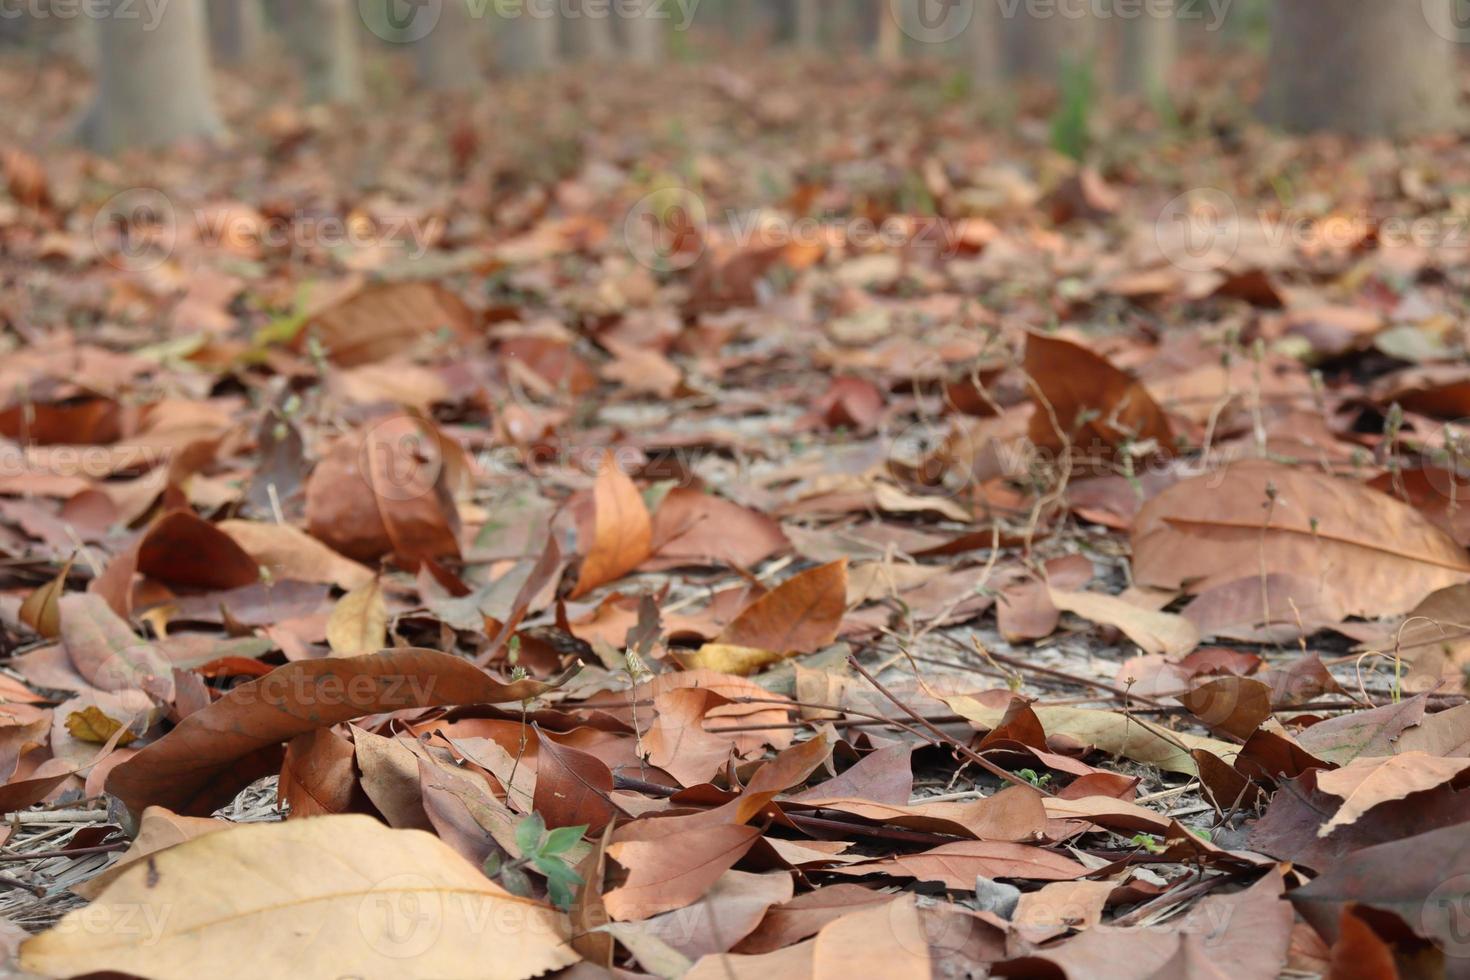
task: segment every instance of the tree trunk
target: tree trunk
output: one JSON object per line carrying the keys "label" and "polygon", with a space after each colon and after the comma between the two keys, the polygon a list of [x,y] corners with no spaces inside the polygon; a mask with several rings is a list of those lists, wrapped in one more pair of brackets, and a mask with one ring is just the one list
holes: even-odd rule
{"label": "tree trunk", "polygon": [[1171,8],[1170,16],[1153,16],[1145,9],[1138,17],[1120,21],[1122,38],[1119,52],[1118,83],[1121,92],[1155,98],[1170,92],[1170,80],[1177,54],[1178,44],[1178,25]]}
{"label": "tree trunk", "polygon": [[128,0],[106,0],[105,14],[97,23],[98,49],[97,95],[77,134],[84,143],[103,153],[131,146],[156,146],[187,138],[220,136],[225,131],[214,102],[205,17],[198,0],[171,0],[151,13]]}
{"label": "tree trunk", "polygon": [[439,91],[463,91],[477,87],[480,81],[476,32],[477,25],[471,22],[470,12],[466,0],[444,0],[438,22],[428,34],[414,42],[418,80],[424,88]]}
{"label": "tree trunk", "polygon": [[805,50],[816,50],[822,46],[822,13],[821,0],[795,0],[795,37],[797,46]]}
{"label": "tree trunk", "polygon": [[970,54],[972,69],[972,78],[976,88],[984,90],[993,90],[1004,84],[1006,72],[1001,42],[1000,11],[995,0],[976,0],[972,20],[967,29],[970,43]]}
{"label": "tree trunk", "polygon": [[252,61],[256,56],[265,32],[263,12],[257,0],[205,0],[208,4],[208,19],[211,50],[214,62],[219,65],[236,66]]}
{"label": "tree trunk", "polygon": [[1271,17],[1272,48],[1268,66],[1268,84],[1261,110],[1269,121],[1295,131],[1330,129],[1359,135],[1392,136],[1451,129],[1457,122],[1454,46],[1433,25],[1452,22],[1448,0],[1276,0]]}
{"label": "tree trunk", "polygon": [[617,46],[609,13],[611,6],[598,4],[589,5],[584,1],[569,8],[566,26],[566,34],[572,58],[579,61],[604,62],[615,60],[617,53]]}
{"label": "tree trunk", "polygon": [[900,14],[888,0],[874,0],[878,8],[876,53],[880,64],[892,66],[902,62],[904,54],[904,36],[899,19]]}
{"label": "tree trunk", "polygon": [[1010,74],[1017,77],[1058,83],[1067,68],[1091,62],[1095,58],[1096,20],[1081,6],[1058,5],[1057,10],[1046,16],[1035,17],[1022,15],[1006,20],[1004,33],[1007,68]]}
{"label": "tree trunk", "polygon": [[353,104],[360,102],[363,96],[363,85],[356,0],[294,0],[294,5],[286,10],[290,20],[291,48],[303,64],[308,98],[311,102]]}
{"label": "tree trunk", "polygon": [[553,4],[544,6],[527,3],[518,16],[506,18],[497,22],[498,62],[510,74],[527,74],[553,69],[560,59],[559,48],[561,40],[562,22]]}
{"label": "tree trunk", "polygon": [[626,22],[626,37],[629,55],[634,63],[650,66],[660,64],[665,60],[667,45],[667,32],[672,28],[665,9],[670,6],[661,0],[640,0],[640,11]]}

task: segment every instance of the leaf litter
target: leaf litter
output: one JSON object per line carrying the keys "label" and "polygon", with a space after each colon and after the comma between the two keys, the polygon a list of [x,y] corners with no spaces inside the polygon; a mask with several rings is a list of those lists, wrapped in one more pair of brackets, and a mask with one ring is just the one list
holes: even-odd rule
{"label": "leaf litter", "polygon": [[[314,187],[364,220],[452,217],[425,258],[181,237],[171,252],[141,265],[88,231],[99,202],[144,173],[189,214],[227,206],[239,162],[157,154],[114,165],[62,152],[33,167],[14,149],[0,225],[3,402],[0,406],[0,769],[0,946],[30,972],[182,976],[233,970],[247,946],[273,971],[528,976],[596,967],[657,976],[1149,975],[1216,972],[1254,978],[1411,963],[1452,976],[1465,949],[1470,564],[1458,419],[1465,415],[1464,257],[1367,238],[1350,248],[1250,248],[1206,272],[1172,264],[1142,146],[1124,141],[1100,172],[1058,160],[1024,136],[983,130],[930,65],[900,78],[803,76],[784,63],[773,74],[814,111],[806,121],[739,76],[679,65],[654,87],[551,78],[566,119],[544,118],[545,92],[515,84],[468,115],[458,177],[421,113],[385,114],[354,138],[284,105],[251,131],[271,194]],[[1433,140],[1407,144],[1341,187],[1342,150],[1329,139],[1244,143],[1223,161],[1206,126],[1172,132],[1170,188],[1227,182],[1244,212],[1266,198],[1264,172],[1334,189],[1338,210],[1455,207],[1398,196],[1423,167],[1465,177],[1464,160]],[[750,243],[717,224],[681,232],[650,262],[634,213],[647,195],[699,193],[711,215],[752,201],[785,221],[820,212],[944,232],[904,242]],[[894,105],[893,83],[934,97]],[[541,142],[490,139],[536,126]]]}

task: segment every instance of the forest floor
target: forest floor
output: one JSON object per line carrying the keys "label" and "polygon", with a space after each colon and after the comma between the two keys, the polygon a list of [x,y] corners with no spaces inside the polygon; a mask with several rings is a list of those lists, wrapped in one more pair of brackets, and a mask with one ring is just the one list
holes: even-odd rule
{"label": "forest floor", "polygon": [[[1464,787],[1470,780],[1470,556],[1460,431],[1470,417],[1466,314],[1470,155],[1456,137],[1390,143],[1284,138],[1250,119],[1254,63],[1190,65],[1188,94],[1167,111],[1109,98],[1070,114],[1042,91],[990,100],[945,66],[761,59],[489,84],[475,96],[405,97],[391,72],[375,75],[373,112],[300,108],[286,75],[221,85],[232,141],[104,160],[55,144],[87,96],[73,72],[13,55],[0,68],[0,252],[0,809],[0,936],[20,957],[34,973],[165,972],[193,931],[222,938],[193,964],[228,969],[247,924],[262,962],[289,969],[463,975],[492,941],[504,976],[605,967],[658,976],[1101,975],[1316,975],[1348,962],[1387,977],[1395,961],[1453,977],[1470,956]],[[522,917],[507,930],[461,907],[463,896]]]}

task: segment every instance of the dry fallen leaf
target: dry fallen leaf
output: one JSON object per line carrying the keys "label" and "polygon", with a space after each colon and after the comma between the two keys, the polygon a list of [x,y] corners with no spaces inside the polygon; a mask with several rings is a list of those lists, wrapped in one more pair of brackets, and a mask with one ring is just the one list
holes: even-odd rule
{"label": "dry fallen leaf", "polygon": [[[257,967],[273,975],[348,973],[368,975],[393,973],[411,961],[414,970],[436,975],[455,974],[474,961],[486,977],[527,978],[576,962],[564,916],[545,906],[510,895],[432,835],[386,828],[372,818],[350,815],[238,827],[211,833],[157,852],[129,866],[103,889],[93,904],[22,944],[21,965],[31,971],[55,977],[116,970],[163,979],[234,973],[246,948]],[[484,957],[487,942],[495,950],[492,958]]]}
{"label": "dry fallen leaf", "polygon": [[326,626],[326,638],[333,652],[339,656],[358,656],[380,650],[387,646],[387,628],[389,615],[381,584],[376,577],[345,594],[334,606]]}
{"label": "dry fallen leaf", "polygon": [[1140,584],[1198,592],[1240,577],[1243,568],[1291,576],[1293,581],[1312,583],[1313,593],[1293,597],[1299,606],[1333,604],[1350,615],[1379,616],[1407,612],[1429,593],[1470,579],[1470,562],[1462,548],[1411,507],[1352,481],[1266,461],[1247,461],[1179,483],[1155,497],[1140,512],[1133,529],[1134,577]]}
{"label": "dry fallen leaf", "polygon": [[609,455],[599,470],[593,493],[594,501],[593,538],[587,549],[572,597],[578,597],[601,585],[616,580],[639,566],[650,555],[652,548],[652,521],[642,497],[637,488]]}

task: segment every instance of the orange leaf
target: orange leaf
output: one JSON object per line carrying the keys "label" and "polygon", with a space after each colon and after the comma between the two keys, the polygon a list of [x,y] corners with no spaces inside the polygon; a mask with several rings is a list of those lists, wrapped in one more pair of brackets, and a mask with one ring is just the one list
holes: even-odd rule
{"label": "orange leaf", "polygon": [[727,627],[717,640],[721,644],[781,652],[811,653],[831,643],[835,639],[845,608],[847,585],[847,561],[843,559],[798,574],[751,604]]}
{"label": "orange leaf", "polygon": [[652,521],[646,506],[635,484],[608,456],[604,460],[594,487],[594,532],[592,544],[583,562],[572,598],[580,597],[598,586],[615,580],[636,568],[648,558],[652,549]]}

